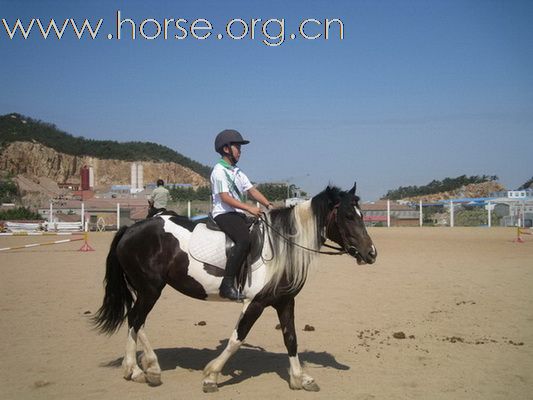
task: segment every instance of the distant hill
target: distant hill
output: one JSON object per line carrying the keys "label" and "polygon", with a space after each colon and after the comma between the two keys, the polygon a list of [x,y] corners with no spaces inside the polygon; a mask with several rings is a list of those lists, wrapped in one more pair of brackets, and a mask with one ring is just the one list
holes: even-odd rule
{"label": "distant hill", "polygon": [[519,190],[523,190],[533,188],[533,177],[531,178],[520,186],[518,189]]}
{"label": "distant hill", "polygon": [[209,178],[210,168],[187,157],[165,146],[150,142],[121,142],[106,140],[94,140],[81,137],[76,137],[60,130],[53,124],[35,120],[19,114],[14,113],[0,116],[0,150],[13,142],[37,142],[58,152],[75,156],[87,156],[102,159],[110,159],[128,161],[139,161],[172,162],[188,168],[205,178]]}
{"label": "distant hill", "polygon": [[[427,196],[446,192],[449,193],[460,192],[462,188],[475,184],[481,184],[487,182],[494,182],[498,180],[498,176],[489,176],[485,175],[479,176],[469,176],[463,175],[455,178],[446,178],[441,181],[439,180],[432,180],[429,184],[422,186],[414,186],[400,187],[393,190],[389,190],[383,198],[386,199],[395,200]],[[502,185],[497,184],[499,188]]]}

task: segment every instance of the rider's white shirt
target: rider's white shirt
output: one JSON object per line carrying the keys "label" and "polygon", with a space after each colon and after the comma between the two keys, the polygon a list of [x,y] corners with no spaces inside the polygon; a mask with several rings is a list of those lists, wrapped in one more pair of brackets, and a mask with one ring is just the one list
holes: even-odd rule
{"label": "rider's white shirt", "polygon": [[215,166],[211,174],[212,201],[213,205],[212,213],[213,217],[230,212],[240,212],[244,213],[244,211],[230,206],[221,200],[220,195],[222,193],[227,193],[232,197],[244,203],[246,192],[254,186],[252,184],[248,178],[238,167],[229,165],[225,161],[221,160]]}

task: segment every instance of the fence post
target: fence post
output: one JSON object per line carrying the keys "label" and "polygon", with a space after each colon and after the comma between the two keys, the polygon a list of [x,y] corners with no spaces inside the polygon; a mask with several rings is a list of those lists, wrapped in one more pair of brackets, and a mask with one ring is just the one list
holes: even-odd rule
{"label": "fence post", "polygon": [[120,226],[120,203],[117,203],[117,231],[119,230]]}
{"label": "fence post", "polygon": [[450,227],[454,227],[454,207],[453,200],[450,200]]}
{"label": "fence post", "polygon": [[51,224],[53,220],[53,206],[52,202],[50,202],[49,217],[49,224]]}
{"label": "fence post", "polygon": [[85,220],[84,215],[85,210],[84,209],[84,204],[82,201],[81,206],[81,221],[82,231],[84,228],[84,224]]}
{"label": "fence post", "polygon": [[423,225],[423,213],[422,204],[422,200],[420,200],[419,205],[419,226],[422,227]]}
{"label": "fence post", "polygon": [[189,199],[188,204],[187,214],[189,219],[191,218],[191,202]]}
{"label": "fence post", "polygon": [[390,213],[390,200],[387,200],[387,227],[390,227],[391,226]]}
{"label": "fence post", "polygon": [[488,216],[487,214],[488,220],[488,226],[490,229],[492,221],[491,220],[491,201],[488,201]]}

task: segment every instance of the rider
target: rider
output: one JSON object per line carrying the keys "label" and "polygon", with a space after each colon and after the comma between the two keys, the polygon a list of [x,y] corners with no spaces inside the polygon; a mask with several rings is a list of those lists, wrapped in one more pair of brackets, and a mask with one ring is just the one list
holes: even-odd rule
{"label": "rider", "polygon": [[243,297],[239,294],[234,285],[235,277],[246,257],[250,247],[250,236],[245,211],[257,217],[261,215],[261,209],[245,202],[245,193],[269,209],[273,206],[262,193],[252,185],[249,179],[236,165],[240,158],[242,145],[248,144],[249,140],[244,140],[240,133],[235,130],[229,129],[219,133],[215,140],[215,149],[222,157],[214,167],[211,176],[212,199],[213,205],[212,214],[217,224],[235,243],[228,257],[224,276],[219,291],[220,296],[232,300],[243,300]]}
{"label": "rider", "polygon": [[169,191],[164,187],[164,181],[161,179],[157,179],[157,187],[153,191],[148,200],[150,208],[148,213],[147,218],[153,217],[157,213],[166,211],[167,204],[169,199],[170,195]]}

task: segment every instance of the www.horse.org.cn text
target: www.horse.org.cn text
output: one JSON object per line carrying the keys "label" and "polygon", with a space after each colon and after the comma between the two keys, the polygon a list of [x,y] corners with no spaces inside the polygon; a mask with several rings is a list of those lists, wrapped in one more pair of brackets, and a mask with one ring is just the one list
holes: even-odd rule
{"label": "www.horse.org.cn text", "polygon": [[308,18],[301,20],[297,26],[296,33],[286,33],[286,18],[271,18],[267,19],[255,18],[248,19],[234,18],[226,22],[222,31],[216,30],[214,24],[207,19],[201,18],[190,20],[183,18],[166,18],[162,19],[147,18],[137,21],[125,15],[118,9],[115,14],[112,33],[104,34],[101,30],[105,22],[103,18],[96,20],[85,19],[81,22],[69,17],[63,20],[33,18],[27,21],[20,20],[10,21],[2,18],[3,31],[10,40],[26,40],[30,39],[53,40],[59,40],[69,36],[79,40],[83,39],[94,40],[101,38],[109,40],[182,40],[188,39],[201,40],[213,39],[218,40],[228,39],[233,40],[257,40],[266,46],[273,47],[279,46],[287,40],[301,39],[306,40],[344,40],[344,22],[338,18],[326,18],[322,19]]}

